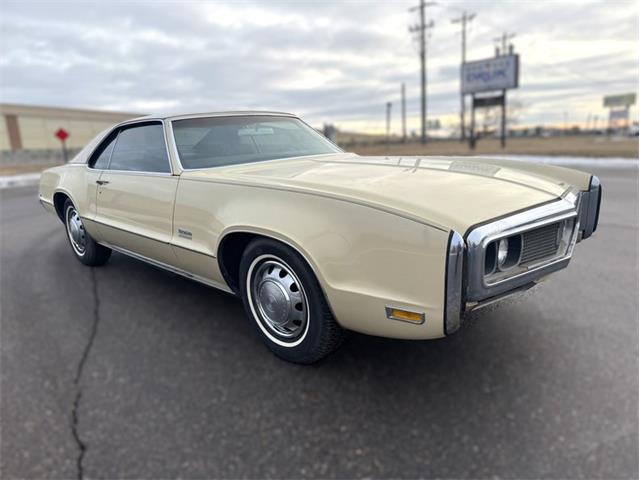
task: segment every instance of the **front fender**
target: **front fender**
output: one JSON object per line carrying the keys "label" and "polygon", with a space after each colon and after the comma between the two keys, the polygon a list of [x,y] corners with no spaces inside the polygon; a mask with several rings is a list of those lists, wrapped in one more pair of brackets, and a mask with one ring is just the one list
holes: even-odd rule
{"label": "front fender", "polygon": [[[338,322],[346,328],[369,334],[401,338],[435,338],[443,335],[444,288],[446,255],[449,232],[386,212],[341,200],[289,191],[212,182],[181,180],[177,195],[174,221],[176,228],[183,228],[193,232],[189,247],[215,255],[224,237],[233,232],[249,232],[273,238],[291,246],[305,258],[316,274]],[[389,305],[396,307],[405,307],[425,312],[427,320],[421,326],[388,319],[384,308]],[[204,198],[207,206],[203,208]]]}

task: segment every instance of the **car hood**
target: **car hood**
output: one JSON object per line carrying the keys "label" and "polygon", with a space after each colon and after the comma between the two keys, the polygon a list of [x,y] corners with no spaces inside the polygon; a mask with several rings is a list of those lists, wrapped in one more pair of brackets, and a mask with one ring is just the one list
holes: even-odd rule
{"label": "car hood", "polygon": [[344,153],[339,154],[294,158],[187,172],[183,173],[183,177],[201,180],[222,181],[298,191],[303,193],[327,196],[370,206],[415,219],[446,230],[453,229],[463,234],[470,226],[479,223],[561,197],[570,186],[563,182],[540,174],[492,163],[490,159],[472,159],[460,157],[367,157]]}

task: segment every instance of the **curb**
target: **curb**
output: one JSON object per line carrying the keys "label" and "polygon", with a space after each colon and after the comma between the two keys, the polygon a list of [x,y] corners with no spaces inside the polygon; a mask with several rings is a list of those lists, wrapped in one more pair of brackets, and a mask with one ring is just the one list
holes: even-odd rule
{"label": "curb", "polygon": [[38,185],[41,173],[36,173],[28,174],[5,176],[0,176],[0,189],[6,189],[27,186]]}
{"label": "curb", "polygon": [[566,156],[534,155],[526,155],[513,154],[509,155],[485,155],[473,156],[470,158],[485,159],[500,159],[511,160],[542,164],[570,167],[601,167],[615,169],[637,169],[639,165],[639,159],[635,158],[609,157],[588,157]]}

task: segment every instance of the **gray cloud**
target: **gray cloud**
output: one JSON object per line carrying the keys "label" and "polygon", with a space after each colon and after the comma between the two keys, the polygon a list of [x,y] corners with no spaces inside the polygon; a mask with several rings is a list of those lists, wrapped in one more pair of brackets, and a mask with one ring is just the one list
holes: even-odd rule
{"label": "gray cloud", "polygon": [[[407,83],[409,116],[419,115],[418,55],[407,26],[416,19],[406,10],[417,1],[377,2],[313,2],[309,1],[245,2],[23,2],[4,2],[0,23],[0,83],[3,102],[146,111],[158,108],[211,109],[265,108],[297,112],[313,123],[328,121],[343,123],[372,122],[381,127],[385,101],[398,102],[400,82]],[[469,34],[468,58],[475,59],[493,55],[493,38],[506,29],[517,32],[514,42],[522,57],[522,89],[509,95],[523,105],[521,123],[533,123],[556,117],[568,109],[578,116],[600,109],[602,94],[637,90],[638,75],[636,2],[445,2],[429,11],[436,22],[429,48],[429,108],[433,115],[454,119],[458,109],[459,29],[449,21],[463,9],[478,12]]]}

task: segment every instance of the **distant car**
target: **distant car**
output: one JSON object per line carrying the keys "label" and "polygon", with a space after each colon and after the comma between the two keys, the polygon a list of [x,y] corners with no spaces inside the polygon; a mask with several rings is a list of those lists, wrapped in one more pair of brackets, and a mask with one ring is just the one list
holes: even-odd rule
{"label": "distant car", "polygon": [[44,207],[63,220],[73,254],[86,266],[104,265],[114,250],[241,297],[256,332],[274,353],[289,361],[311,364],[338,347],[346,329],[389,338],[430,339],[452,334],[460,327],[462,314],[529,288],[542,278],[569,265],[576,243],[591,236],[597,227],[602,188],[597,177],[574,170],[515,161],[440,157],[422,158],[364,157],[342,151],[294,115],[264,112],[238,112],[149,117],[124,122],[98,136],[69,163],[43,172],[38,196]]}

